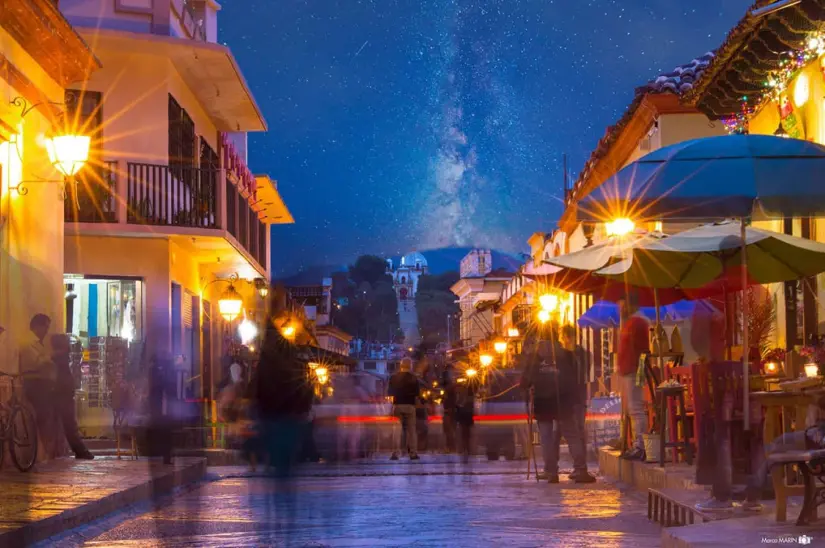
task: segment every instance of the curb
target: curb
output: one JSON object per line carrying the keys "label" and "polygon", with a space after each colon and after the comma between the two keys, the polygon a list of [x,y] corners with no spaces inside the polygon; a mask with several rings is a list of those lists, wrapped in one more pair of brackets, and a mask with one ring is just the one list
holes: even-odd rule
{"label": "curb", "polygon": [[120,509],[172,491],[176,488],[202,479],[206,474],[207,468],[205,459],[192,460],[194,461],[144,483],[93,501],[46,518],[0,534],[0,547],[24,547],[47,539],[93,521]]}

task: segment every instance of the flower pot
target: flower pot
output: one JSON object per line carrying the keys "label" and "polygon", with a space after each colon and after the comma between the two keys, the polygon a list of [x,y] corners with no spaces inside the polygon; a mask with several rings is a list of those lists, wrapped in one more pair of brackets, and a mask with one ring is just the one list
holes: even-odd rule
{"label": "flower pot", "polygon": [[645,452],[645,462],[657,462],[660,454],[661,440],[661,435],[657,433],[652,434],[644,434],[642,435]]}

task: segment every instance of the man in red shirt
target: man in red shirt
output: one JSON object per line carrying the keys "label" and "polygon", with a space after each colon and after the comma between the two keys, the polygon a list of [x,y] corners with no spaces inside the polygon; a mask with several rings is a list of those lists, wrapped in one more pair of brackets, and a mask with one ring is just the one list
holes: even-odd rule
{"label": "man in red shirt", "polygon": [[629,416],[632,424],[633,442],[623,456],[628,459],[639,460],[644,460],[645,456],[642,434],[647,431],[647,417],[644,406],[642,387],[637,384],[637,372],[642,354],[649,352],[649,323],[638,311],[637,296],[634,291],[630,289],[627,300],[620,303],[621,317],[621,326],[617,356],[617,370],[621,395],[625,414]]}

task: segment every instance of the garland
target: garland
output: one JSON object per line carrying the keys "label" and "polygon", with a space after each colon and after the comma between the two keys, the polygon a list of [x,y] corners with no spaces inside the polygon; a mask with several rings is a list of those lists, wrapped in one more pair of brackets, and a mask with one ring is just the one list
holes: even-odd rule
{"label": "garland", "polygon": [[[804,49],[787,51],[781,54],[778,68],[770,72],[764,83],[764,90],[755,96],[742,96],[740,112],[720,119],[730,134],[748,134],[748,121],[762,105],[769,101],[773,101],[781,105],[783,96],[787,92],[788,86],[801,70],[818,57],[821,63],[825,63],[825,35],[817,33],[809,38]],[[825,65],[821,65],[821,70],[825,75]]]}

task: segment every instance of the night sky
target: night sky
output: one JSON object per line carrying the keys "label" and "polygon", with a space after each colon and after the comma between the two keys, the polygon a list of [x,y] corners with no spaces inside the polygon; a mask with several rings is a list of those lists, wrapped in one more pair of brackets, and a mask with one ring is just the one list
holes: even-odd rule
{"label": "night sky", "polygon": [[269,133],[250,135],[249,162],[253,172],[267,172],[277,181],[297,224],[273,228],[273,275],[287,274],[311,265],[348,263],[361,253],[397,255],[412,249],[477,245],[513,252],[523,250],[532,231],[553,229],[562,208],[562,153],[568,154],[570,172],[575,176],[606,129],[623,113],[637,86],[720,45],[730,28],[742,17],[753,0],[623,0],[225,0],[220,16],[219,40],[231,47],[269,124]]}

